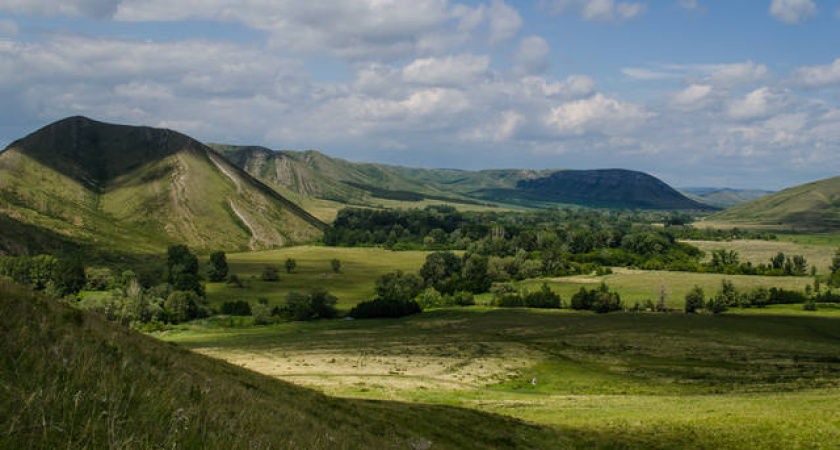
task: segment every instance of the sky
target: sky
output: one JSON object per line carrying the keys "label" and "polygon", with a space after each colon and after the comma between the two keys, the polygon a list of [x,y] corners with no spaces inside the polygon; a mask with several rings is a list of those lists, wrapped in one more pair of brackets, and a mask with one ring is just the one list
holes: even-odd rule
{"label": "sky", "polygon": [[648,172],[677,187],[697,186],[778,189],[840,174],[840,0],[475,0],[0,0],[0,148],[55,120],[76,114],[108,122],[171,128],[205,142],[266,146],[275,149],[312,149],[351,160],[432,168],[487,169],[502,168],[569,169],[624,168]]}

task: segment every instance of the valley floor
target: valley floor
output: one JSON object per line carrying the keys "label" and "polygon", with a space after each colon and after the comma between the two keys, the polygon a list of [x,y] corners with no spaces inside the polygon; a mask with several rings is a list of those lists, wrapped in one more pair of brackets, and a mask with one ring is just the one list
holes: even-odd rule
{"label": "valley floor", "polygon": [[840,314],[830,309],[804,316],[786,315],[785,309],[734,311],[720,316],[643,313],[590,314],[565,311],[506,310],[481,307],[437,310],[398,320],[323,321],[312,323],[286,323],[262,327],[228,328],[213,320],[189,324],[156,336],[261,373],[343,397],[382,399],[458,406],[515,417],[556,429],[578,445],[630,448],[830,448],[840,441]]}

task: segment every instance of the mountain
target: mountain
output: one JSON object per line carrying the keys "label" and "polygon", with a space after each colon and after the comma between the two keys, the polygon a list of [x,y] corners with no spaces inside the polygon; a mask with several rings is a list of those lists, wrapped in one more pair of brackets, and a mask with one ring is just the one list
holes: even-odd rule
{"label": "mountain", "polygon": [[720,188],[698,187],[690,187],[686,188],[680,188],[679,191],[695,201],[720,208],[727,208],[753,200],[766,195],[772,194],[775,191]]}
{"label": "mountain", "polygon": [[709,220],[777,226],[800,230],[833,231],[840,230],[840,177],[835,177],[786,189],[728,209],[710,216]]}
{"label": "mountain", "polygon": [[262,147],[209,144],[250,174],[279,189],[340,203],[373,206],[389,200],[408,202],[434,201],[465,205],[508,206],[537,208],[560,205],[576,205],[619,208],[708,210],[713,208],[687,198],[663,182],[645,173],[623,170],[495,170],[467,171],[448,169],[422,169],[366,163],[357,163],[330,157],[316,151],[275,151]]}
{"label": "mountain", "polygon": [[[172,243],[184,243],[200,251],[259,249],[318,239],[324,225],[301,208],[226,160],[223,156],[190,137],[171,130],[108,124],[81,117],[72,117],[51,124],[13,143],[0,154],[0,214],[16,228],[29,230],[32,235],[57,235],[92,247],[138,253],[157,251]],[[0,231],[0,252],[27,253],[27,244],[19,234],[5,228]]]}
{"label": "mountain", "polygon": [[369,448],[381,449],[458,448],[540,448],[567,447],[570,439],[553,430],[496,415],[454,407],[334,398],[154,339],[86,312],[44,297],[0,280],[0,354],[5,362],[0,365],[0,448],[16,449],[35,448]]}

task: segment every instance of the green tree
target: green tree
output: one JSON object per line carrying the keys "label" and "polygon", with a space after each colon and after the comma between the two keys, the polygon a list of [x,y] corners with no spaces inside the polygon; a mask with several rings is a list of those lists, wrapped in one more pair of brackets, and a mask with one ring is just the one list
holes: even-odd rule
{"label": "green tree", "polygon": [[261,280],[268,282],[276,282],[280,280],[279,271],[276,266],[266,266],[261,274]]}
{"label": "green tree", "polygon": [[728,309],[728,299],[721,294],[719,294],[712,297],[707,301],[706,308],[713,313],[716,314],[722,313]]}
{"label": "green tree", "polygon": [[210,267],[208,271],[208,277],[211,282],[219,282],[223,281],[227,278],[229,270],[228,264],[226,258],[226,254],[222,251],[218,251],[211,254],[209,259],[210,263]]}
{"label": "green tree", "polygon": [[273,320],[270,307],[266,304],[260,302],[253,306],[251,310],[254,322],[257,325],[264,325],[269,324],[273,322]]}
{"label": "green tree", "polygon": [[290,274],[294,272],[297,266],[297,263],[295,259],[289,258],[285,260],[285,266],[287,273],[291,273]]}
{"label": "green tree", "polygon": [[331,262],[331,266],[334,273],[340,273],[341,269],[341,261],[338,259],[332,259]]}
{"label": "green tree", "polygon": [[169,318],[172,323],[179,323],[189,320],[198,316],[199,307],[198,302],[198,297],[193,291],[175,291],[170,294],[164,304],[164,308],[169,312]]}
{"label": "green tree", "polygon": [[167,280],[173,287],[177,291],[188,291],[193,292],[200,297],[204,297],[204,289],[200,282],[198,258],[184,245],[175,245],[168,248],[167,273]]}
{"label": "green tree", "polygon": [[80,260],[73,258],[71,259],[62,259],[56,264],[55,273],[55,287],[64,295],[75,294],[82,290],[87,282],[84,266]]}
{"label": "green tree", "polygon": [[694,288],[686,294],[685,299],[685,313],[695,313],[699,309],[703,308],[705,304],[705,295],[703,290],[698,286],[694,286]]}
{"label": "green tree", "polygon": [[830,270],[830,274],[829,283],[831,286],[840,287],[840,249],[839,247],[833,258],[832,263],[829,268]]}

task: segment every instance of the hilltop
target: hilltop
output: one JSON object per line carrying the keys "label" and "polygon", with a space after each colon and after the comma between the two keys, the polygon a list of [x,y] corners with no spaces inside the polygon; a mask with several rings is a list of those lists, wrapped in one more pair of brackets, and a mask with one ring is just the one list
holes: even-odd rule
{"label": "hilltop", "polygon": [[727,208],[751,201],[766,195],[774,193],[774,191],[747,189],[717,188],[701,187],[690,187],[686,188],[681,188],[678,190],[691,199],[712,206],[720,208]]}
{"label": "hilltop", "polygon": [[108,124],[81,117],[72,117],[51,124],[11,144],[0,156],[0,211],[13,226],[0,230],[0,252],[31,253],[40,250],[30,245],[28,235],[44,236],[46,242],[50,236],[93,248],[139,253],[159,250],[171,243],[184,243],[198,250],[238,250],[268,248],[317,239],[324,225],[301,208],[226,160],[212,149],[181,133],[165,129]]}
{"label": "hilltop", "polygon": [[250,174],[275,187],[302,195],[348,204],[375,206],[383,200],[410,202],[434,201],[465,205],[487,205],[538,208],[550,206],[574,205],[595,207],[644,209],[710,210],[714,208],[690,199],[656,178],[644,173],[626,170],[534,170],[520,169],[469,171],[446,169],[423,169],[367,163],[358,163],[328,156],[316,151],[275,151],[262,147],[209,144]]}
{"label": "hilltop", "polygon": [[755,224],[802,230],[824,231],[840,229],[840,177],[835,177],[786,189],[731,208],[709,217],[710,221],[720,221],[736,223]]}

